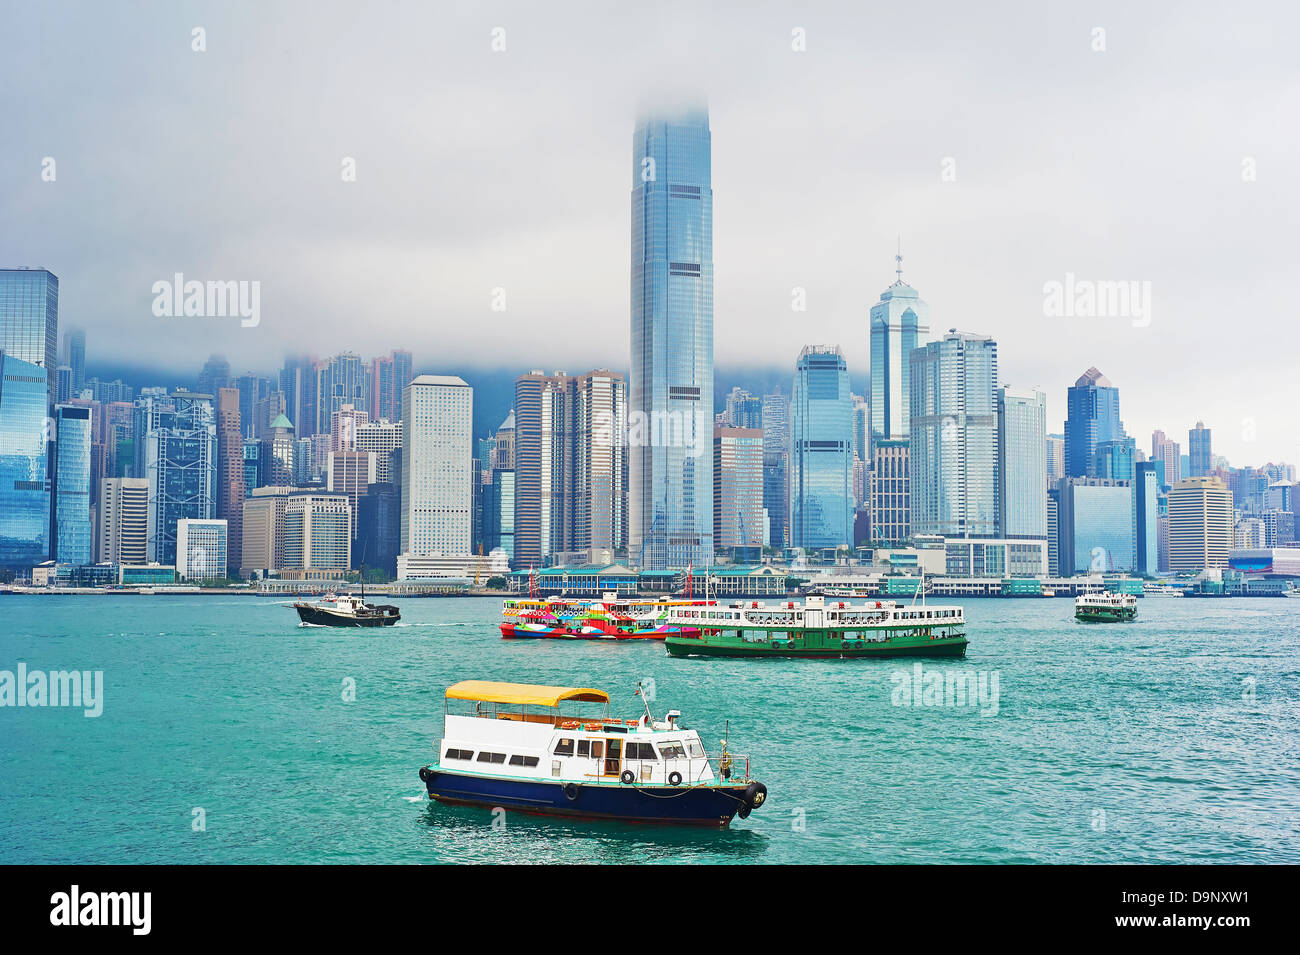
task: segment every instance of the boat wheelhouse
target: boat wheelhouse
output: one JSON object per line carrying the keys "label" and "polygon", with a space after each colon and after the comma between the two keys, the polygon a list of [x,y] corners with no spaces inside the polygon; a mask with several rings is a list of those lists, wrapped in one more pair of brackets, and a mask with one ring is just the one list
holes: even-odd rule
{"label": "boat wheelhouse", "polygon": [[610,591],[599,599],[551,598],[510,598],[503,602],[501,633],[505,639],[639,639],[662,640],[681,629],[664,624],[672,607],[702,605],[703,601],[664,599],[650,600],[620,597]]}
{"label": "boat wheelhouse", "polygon": [[775,605],[757,601],[674,609],[669,615],[669,624],[700,629],[700,636],[670,635],[665,641],[668,651],[676,656],[803,657],[964,656],[967,647],[964,612],[960,606],[928,606],[923,603],[906,606],[887,601],[828,600],[822,595],[809,595],[801,605],[789,600]]}
{"label": "boat wheelhouse", "polygon": [[1136,595],[1105,592],[1081,595],[1075,599],[1075,617],[1077,621],[1088,623],[1124,622],[1134,620],[1137,615],[1137,599]]}
{"label": "boat wheelhouse", "polygon": [[697,732],[681,725],[679,711],[669,711],[663,720],[654,720],[647,703],[640,719],[610,718],[608,693],[597,689],[464,680],[446,689],[443,738],[437,742],[438,761],[419,770],[431,799],[442,802],[576,817],[726,826],[735,815],[745,818],[766,800],[766,787],[750,777],[747,757],[730,754],[725,743],[718,757],[709,757]]}

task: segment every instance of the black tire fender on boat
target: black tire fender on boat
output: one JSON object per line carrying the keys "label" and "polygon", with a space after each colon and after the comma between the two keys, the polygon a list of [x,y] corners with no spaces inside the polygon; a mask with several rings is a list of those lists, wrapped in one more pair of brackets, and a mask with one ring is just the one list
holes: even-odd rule
{"label": "black tire fender on boat", "polygon": [[668,783],[673,786],[677,786],[681,784],[682,780],[682,775],[678,772],[674,771],[668,775]]}
{"label": "black tire fender on boat", "polygon": [[432,774],[428,766],[424,766],[419,771],[419,776],[422,782],[427,782]]}
{"label": "black tire fender on boat", "polygon": [[567,800],[571,802],[576,800],[578,795],[578,786],[574,783],[570,782],[565,784],[563,787],[563,792]]}
{"label": "black tire fender on boat", "polygon": [[626,785],[632,785],[635,781],[635,774],[630,770],[624,770],[620,776],[620,782]]}
{"label": "black tire fender on boat", "polygon": [[752,781],[746,788],[741,805],[737,812],[741,819],[746,819],[754,808],[758,808],[765,802],[767,791],[766,786],[760,782]]}

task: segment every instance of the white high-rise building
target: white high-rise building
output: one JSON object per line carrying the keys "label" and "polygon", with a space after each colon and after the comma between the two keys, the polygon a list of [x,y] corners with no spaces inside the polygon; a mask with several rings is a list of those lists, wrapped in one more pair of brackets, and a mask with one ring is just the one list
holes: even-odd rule
{"label": "white high-rise building", "polygon": [[400,551],[405,556],[467,556],[471,553],[472,493],[471,479],[473,390],[463,379],[454,376],[422,375],[413,379],[404,391],[402,431]]}
{"label": "white high-rise building", "polygon": [[178,579],[193,581],[224,579],[227,575],[227,519],[204,519],[182,518],[177,521],[176,540],[176,569]]}

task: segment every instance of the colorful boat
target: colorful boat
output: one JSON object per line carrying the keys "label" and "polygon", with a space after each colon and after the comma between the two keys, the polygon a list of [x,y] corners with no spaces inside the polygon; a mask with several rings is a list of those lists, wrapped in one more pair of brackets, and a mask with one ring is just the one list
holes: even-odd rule
{"label": "colorful boat", "polygon": [[1106,593],[1082,594],[1075,601],[1075,617],[1077,621],[1087,623],[1127,622],[1137,618],[1137,596],[1129,594]]}
{"label": "colorful boat", "polygon": [[839,658],[843,657],[964,656],[967,646],[963,608],[959,606],[928,606],[923,603],[903,606],[895,602],[828,600],[822,595],[809,594],[801,606],[792,601],[773,605],[762,602],[745,602],[676,609],[668,615],[670,625],[700,628],[699,636],[671,635],[664,641],[668,652],[676,656]]}
{"label": "colorful boat", "polygon": [[[669,711],[663,720],[654,719],[646,702],[643,717],[629,721],[609,717],[608,694],[598,689],[471,681],[451,685],[445,692],[444,734],[437,744],[438,760],[419,771],[430,798],[439,802],[571,817],[718,826],[726,827],[735,815],[744,818],[766,801],[767,787],[750,777],[747,757],[729,753],[725,739],[719,757],[708,757],[697,732],[683,728],[678,711]],[[580,704],[596,704],[596,712],[581,713]]]}
{"label": "colorful boat", "polygon": [[597,599],[547,598],[510,598],[503,602],[503,620],[499,627],[504,639],[564,639],[663,640],[669,635],[682,632],[682,627],[666,625],[664,621],[672,607],[702,605],[702,601],[680,600],[648,600],[620,597],[610,592]]}

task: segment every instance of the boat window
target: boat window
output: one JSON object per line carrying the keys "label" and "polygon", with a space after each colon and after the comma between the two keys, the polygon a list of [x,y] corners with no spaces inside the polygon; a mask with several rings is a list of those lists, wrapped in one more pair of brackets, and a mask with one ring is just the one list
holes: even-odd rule
{"label": "boat window", "polygon": [[452,749],[448,749],[444,757],[446,759],[469,760],[473,759],[474,751],[470,750]]}
{"label": "boat window", "polygon": [[685,741],[689,753],[692,758],[700,758],[704,756],[704,751],[699,741],[695,739]]}
{"label": "boat window", "polygon": [[509,762],[511,766],[522,766],[531,768],[537,766],[539,762],[539,757],[531,756],[511,755]]}
{"label": "boat window", "polygon": [[657,758],[652,744],[644,743],[629,742],[626,747],[625,758],[638,759],[653,760]]}
{"label": "boat window", "polygon": [[570,756],[574,755],[574,740],[571,738],[561,738],[557,743],[552,754],[559,756]]}
{"label": "boat window", "polygon": [[599,759],[603,757],[603,741],[599,740],[593,740],[591,743],[591,754],[592,758]]}
{"label": "boat window", "polygon": [[590,740],[582,739],[577,741],[577,755],[580,757],[586,757],[590,755]]}
{"label": "boat window", "polygon": [[494,753],[485,751],[479,753],[477,761],[495,764],[503,764],[506,759],[506,754],[502,753]]}
{"label": "boat window", "polygon": [[660,750],[661,754],[664,759],[677,759],[685,757],[685,751],[680,743],[676,741],[667,741],[660,744]]}

